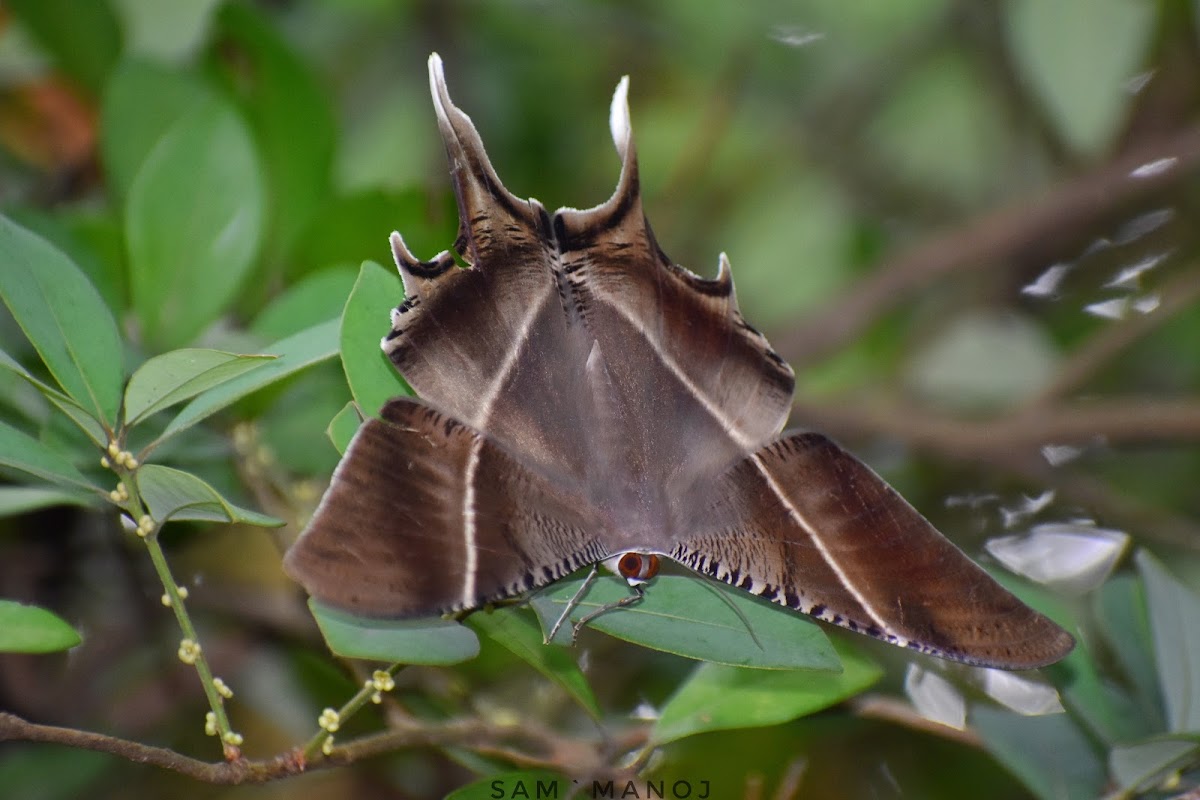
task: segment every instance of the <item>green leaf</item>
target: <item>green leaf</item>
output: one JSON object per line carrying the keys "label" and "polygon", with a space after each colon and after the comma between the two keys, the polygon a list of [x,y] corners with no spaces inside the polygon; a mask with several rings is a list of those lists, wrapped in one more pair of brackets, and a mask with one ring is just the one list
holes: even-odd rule
{"label": "green leaf", "polygon": [[718,730],[766,726],[784,723],[826,708],[864,691],[882,676],[882,669],[872,661],[842,643],[837,646],[843,669],[837,674],[791,671],[761,671],[710,663],[701,664],[667,701],[651,734],[651,742],[660,745],[696,734]]}
{"label": "green leaf", "polygon": [[[364,261],[391,258],[387,232],[398,229],[404,232],[406,242],[415,254],[436,253],[444,248],[456,238],[458,216],[452,191],[435,198],[441,202],[432,208],[429,193],[425,188],[413,188],[400,192],[370,191],[330,196],[318,211],[314,221],[304,232],[286,265],[288,276],[298,276],[336,264],[360,264]],[[388,148],[394,150],[420,147],[413,139],[393,139]],[[405,141],[405,148],[395,148],[395,141]],[[427,169],[429,164],[421,161],[421,170]],[[371,168],[378,174],[378,163]],[[428,143],[431,148],[435,142],[431,138]]]}
{"label": "green leaf", "polygon": [[[767,603],[738,589],[694,575],[663,572],[646,588],[644,601],[605,613],[588,623],[589,627],[642,646],[691,658],[731,665],[771,669],[839,670],[839,661],[823,631],[812,621],[802,615]],[[581,575],[557,582],[533,597],[531,604],[539,616],[544,631],[549,631],[571,598],[577,593],[584,579]],[[571,621],[632,594],[624,580],[608,575],[599,576],[571,614]],[[563,624],[555,641],[569,641],[571,624]]]}
{"label": "green leaf", "polygon": [[1156,5],[1135,0],[1015,0],[1003,6],[1016,68],[1025,83],[1033,86],[1066,141],[1084,154],[1098,155],[1110,145],[1123,122],[1131,96],[1126,83],[1146,66],[1144,61],[1156,31]]}
{"label": "green leaf", "polygon": [[95,418],[68,396],[39,380],[6,353],[0,350],[0,369],[6,369],[17,375],[36,389],[73,421],[103,450],[108,444],[108,436],[104,428]]}
{"label": "green leaf", "polygon": [[61,485],[88,489],[98,492],[102,492],[65,457],[42,442],[3,422],[0,422],[0,464],[21,470]]}
{"label": "green leaf", "polygon": [[355,403],[349,402],[342,409],[330,422],[326,431],[329,438],[340,454],[344,455],[349,444],[362,422],[362,415]]}
{"label": "green leaf", "polygon": [[989,572],[998,582],[1024,602],[1045,614],[1066,630],[1074,632],[1079,643],[1066,659],[1045,669],[1060,692],[1064,705],[1072,710],[1078,721],[1097,739],[1108,744],[1140,738],[1148,733],[1146,719],[1138,714],[1131,699],[1100,672],[1095,648],[1097,644],[1093,637],[1081,635],[1072,614],[1061,597],[1046,589],[1019,578],[1004,570],[994,569]]}
{"label": "green leaf", "polygon": [[1102,758],[1086,735],[1068,715],[1026,716],[987,706],[976,706],[971,713],[972,726],[982,737],[987,750],[1041,800],[1092,800],[1103,795],[1108,778]]}
{"label": "green leaf", "polygon": [[162,2],[158,0],[118,0],[126,39],[125,54],[132,53],[164,62],[184,62],[192,58],[200,44],[208,38],[214,9],[223,0],[189,0],[185,2]]}
{"label": "green leaf", "polygon": [[964,48],[947,48],[932,52],[912,68],[900,71],[865,132],[866,150],[892,178],[885,178],[925,191],[932,190],[964,203],[990,202],[1010,174],[994,165],[1011,161],[1015,147],[1003,100],[995,93],[978,91],[989,80],[974,54]]}
{"label": "green leaf", "polygon": [[127,195],[138,173],[154,148],[177,122],[196,106],[211,101],[213,93],[194,77],[156,63],[129,59],[119,65],[112,75],[104,95],[99,129],[101,137],[101,151],[110,184],[122,198]]}
{"label": "green leaf", "polygon": [[137,488],[152,518],[159,523],[175,520],[238,522],[267,527],[277,527],[285,524],[274,517],[239,507],[226,500],[212,486],[193,474],[157,464],[145,464],[136,471]]}
{"label": "green leaf", "polygon": [[221,55],[213,62],[217,68],[228,71],[228,85],[237,93],[257,139],[272,200],[269,251],[274,259],[283,258],[328,194],[336,136],[335,118],[322,88],[302,58],[292,48],[276,25],[264,13],[247,4],[225,3],[217,18],[215,46]]}
{"label": "green leaf", "polygon": [[188,343],[214,320],[236,296],[254,263],[262,234],[265,199],[260,167],[248,129],[231,107],[214,98],[202,101],[176,121],[150,152],[129,190],[125,223],[130,265],[130,287],[134,307],[147,339],[162,347],[176,347]]}
{"label": "green leaf", "polygon": [[65,505],[91,506],[96,499],[94,495],[86,495],[61,489],[31,486],[7,486],[0,486],[0,517],[12,516],[44,508]]}
{"label": "green leaf", "polygon": [[1146,549],[1137,553],[1135,560],[1144,582],[1160,685],[1165,705],[1168,729],[1173,732],[1200,731],[1200,639],[1196,634],[1196,621],[1200,619],[1200,598],[1175,579]]}
{"label": "green leaf", "polygon": [[[848,245],[853,219],[850,205],[839,185],[814,169],[797,167],[786,172],[774,170],[763,176],[762,192],[752,192],[729,219],[726,235],[720,246],[728,250],[740,302],[755,324],[784,327],[802,311],[819,308],[847,284],[851,278]],[[777,265],[787,263],[788,253],[806,252],[811,268],[789,272],[786,280],[781,280]],[[715,265],[709,263],[701,271],[711,275]]]}
{"label": "green leaf", "polygon": [[135,371],[128,383],[125,394],[125,413],[128,426],[135,425],[143,419],[163,409],[186,400],[274,360],[274,356],[254,355],[242,355],[207,349],[182,349],[169,352],[150,359]]}
{"label": "green leaf", "polygon": [[1051,336],[1033,321],[1015,314],[973,310],[946,321],[938,336],[921,350],[909,357],[907,382],[916,394],[941,407],[962,412],[978,413],[1011,407],[1037,394],[1058,373],[1057,358]]}
{"label": "green leaf", "polygon": [[110,210],[85,206],[72,206],[67,208],[56,208],[52,211],[42,211],[25,207],[11,207],[10,219],[43,238],[69,258],[94,286],[108,309],[121,309],[126,295],[125,286],[124,244],[117,215]]}
{"label": "green leaf", "polygon": [[117,59],[121,46],[121,33],[116,19],[108,2],[79,2],[75,0],[6,0],[5,4],[12,13],[34,36],[53,57],[61,69],[93,93],[98,94],[103,86],[108,73]]}
{"label": "green leaf", "polygon": [[467,620],[468,625],[509,650],[542,674],[558,683],[595,719],[600,719],[600,711],[590,686],[575,660],[573,651],[544,644],[542,634],[536,623],[521,608],[509,607],[473,613]]}
{"label": "green leaf", "polygon": [[310,598],[309,607],[331,651],[342,657],[376,660],[392,663],[443,665],[458,663],[475,657],[479,651],[479,641],[471,630],[456,622],[441,619],[389,620],[357,617],[321,604]]}
{"label": "green leaf", "polygon": [[401,395],[411,396],[412,392],[380,347],[380,341],[390,330],[390,312],[403,301],[403,287],[397,275],[372,262],[364,262],[342,316],[340,339],[341,358],[351,392],[361,409],[371,415],[376,415],[388,400]]}
{"label": "green leaf", "polygon": [[250,328],[251,332],[268,340],[280,339],[322,322],[340,317],[356,280],[357,270],[347,266],[324,269],[311,274],[289,287],[269,304],[255,319]]}
{"label": "green leaf", "polygon": [[256,413],[251,409],[240,409],[256,420],[261,441],[279,462],[295,475],[307,475],[325,481],[337,466],[338,456],[322,434],[329,422],[346,404],[347,391],[343,377],[333,365],[329,364],[306,375],[304,379],[290,382],[279,391],[271,393],[271,402],[265,410]]}
{"label": "green leaf", "polygon": [[[1141,581],[1131,573],[1119,573],[1110,577],[1093,595],[1096,619],[1104,621],[1100,632],[1116,656],[1123,676],[1131,687],[1136,708],[1135,717],[1145,722],[1143,735],[1162,730],[1165,726],[1154,656],[1153,634],[1150,629],[1144,587]],[[1125,741],[1138,737],[1124,737]]]}
{"label": "green leaf", "polygon": [[1109,755],[1109,764],[1112,775],[1121,787],[1130,790],[1149,790],[1160,784],[1173,773],[1200,760],[1200,742],[1190,739],[1157,739],[1133,744],[1114,747]]}
{"label": "green leaf", "polygon": [[121,393],[123,348],[113,316],[96,290],[70,259],[47,242],[0,215],[0,295],[53,376],[71,398],[109,428],[115,428]]}
{"label": "green leaf", "polygon": [[276,358],[251,372],[239,376],[205,392],[193,399],[169,424],[154,446],[250,394],[320,362],[333,358],[337,352],[337,340],[338,320],[329,320],[271,345],[265,349]]}
{"label": "green leaf", "polygon": [[445,796],[445,800],[491,800],[495,798],[526,798],[530,800],[537,798],[569,798],[574,787],[571,781],[556,773],[544,770],[521,770],[495,774],[462,787]]}
{"label": "green leaf", "polygon": [[75,629],[55,614],[39,607],[26,605],[10,600],[0,600],[0,652],[33,653],[49,653],[68,649],[81,643],[81,637]]}

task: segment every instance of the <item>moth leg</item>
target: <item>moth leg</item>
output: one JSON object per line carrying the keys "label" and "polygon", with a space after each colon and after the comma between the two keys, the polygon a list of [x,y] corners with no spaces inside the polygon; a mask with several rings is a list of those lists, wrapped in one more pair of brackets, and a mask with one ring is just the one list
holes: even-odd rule
{"label": "moth leg", "polygon": [[[570,599],[548,634],[544,638],[544,644],[549,644],[555,637],[557,633],[572,612],[577,606],[597,576],[599,564],[595,562],[582,585]],[[576,631],[572,636],[572,645],[577,634],[577,625]]]}
{"label": "moth leg", "polygon": [[635,584],[630,586],[634,594],[603,606],[591,612],[580,619],[574,624],[572,634],[572,645],[577,637],[579,632],[588,622],[609,611],[634,605],[644,599],[645,587],[641,584]]}

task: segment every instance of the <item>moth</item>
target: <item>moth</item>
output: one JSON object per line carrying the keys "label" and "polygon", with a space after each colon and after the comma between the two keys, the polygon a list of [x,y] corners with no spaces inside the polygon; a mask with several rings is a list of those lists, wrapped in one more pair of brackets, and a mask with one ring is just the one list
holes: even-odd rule
{"label": "moth", "polygon": [[439,56],[429,61],[432,97],[458,203],[460,223],[454,247],[425,262],[415,258],[397,232],[389,240],[406,292],[381,347],[421,399],[395,398],[358,430],[307,528],[286,555],[284,568],[319,601],[358,615],[391,618],[427,617],[470,609],[530,592],[586,566],[607,562],[635,586],[653,577],[661,557],[801,613],[913,650],[974,665],[1026,670],[1060,660],[1074,647],[1071,635],[1000,586],[863,463],[819,432],[782,432],[795,386],[792,370],[738,310],[728,259],[721,255],[716,278],[703,278],[672,262],[660,248],[644,215],[624,78],[611,101],[610,128],[623,167],[613,196],[593,209],[547,211],[537,200],[516,198],[498,179],[472,121],[450,100]]}

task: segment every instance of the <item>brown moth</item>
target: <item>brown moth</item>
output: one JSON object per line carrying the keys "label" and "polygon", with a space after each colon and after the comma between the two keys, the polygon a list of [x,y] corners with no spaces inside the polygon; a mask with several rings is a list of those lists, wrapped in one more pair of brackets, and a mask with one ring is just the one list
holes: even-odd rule
{"label": "brown moth", "polygon": [[728,260],[722,254],[716,278],[704,279],[673,263],[660,249],[644,215],[623,78],[614,96],[609,124],[623,166],[614,196],[595,209],[548,212],[538,201],[518,199],[500,183],[472,121],[451,102],[437,55],[430,58],[430,87],[458,201],[461,225],[453,249],[470,267],[460,269],[449,251],[420,262],[395,232],[390,239],[406,292],[381,346],[421,399],[395,398],[359,429],[308,527],[285,557],[286,570],[320,601],[355,614],[391,618],[426,617],[473,608],[534,590],[588,565],[607,561],[634,585],[653,576],[659,556],[821,620],[942,658],[1007,669],[1035,668],[1062,659],[1074,646],[1070,634],[1014,597],[960,551],[868,467],[820,433],[782,431],[795,385],[792,370],[738,311]]}

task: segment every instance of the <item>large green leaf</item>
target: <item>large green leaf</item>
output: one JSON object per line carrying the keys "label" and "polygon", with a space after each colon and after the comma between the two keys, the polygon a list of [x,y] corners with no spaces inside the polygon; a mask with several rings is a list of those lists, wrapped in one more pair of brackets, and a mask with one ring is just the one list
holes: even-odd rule
{"label": "large green leaf", "polygon": [[183,346],[214,321],[236,295],[254,263],[262,235],[265,199],[261,171],[250,133],[236,112],[225,102],[212,98],[203,100],[176,121],[148,155],[129,190],[125,227],[129,250],[131,295],[145,337],[160,348]]}
{"label": "large green leaf", "polygon": [[1132,0],[1013,0],[1003,6],[1016,68],[1023,81],[1034,88],[1065,140],[1085,154],[1098,155],[1111,143],[1122,123],[1131,97],[1127,82],[1141,70],[1156,30],[1156,4]]}
{"label": "large green leaf", "polygon": [[337,352],[338,320],[330,320],[300,332],[265,348],[266,352],[277,358],[250,372],[241,375],[201,394],[188,403],[168,425],[154,446],[250,394],[320,362],[333,358]]}
{"label": "large green leaf", "polygon": [[572,652],[560,647],[546,645],[536,623],[523,608],[510,607],[474,613],[467,620],[468,625],[509,650],[542,674],[558,683],[593,717],[599,719],[600,711],[590,686],[575,660]]}
{"label": "large green leaf", "polygon": [[251,332],[267,340],[277,340],[296,333],[311,326],[341,316],[347,300],[354,286],[358,270],[348,266],[337,266],[315,272],[293,284],[269,303],[255,318],[250,328]]}
{"label": "large green leaf", "polygon": [[127,424],[131,426],[162,409],[189,399],[273,360],[274,356],[242,355],[207,349],[182,349],[169,352],[150,359],[135,371],[128,383],[125,394],[125,412]]}
{"label": "large green leaf", "polygon": [[115,428],[121,395],[123,348],[113,316],[91,283],[66,256],[43,239],[0,215],[0,296],[57,381],[71,398],[110,429]]}
{"label": "large green leaf", "polygon": [[1104,762],[1097,748],[1080,727],[1066,714],[1029,717],[987,706],[978,706],[971,711],[971,724],[983,739],[985,748],[1026,786],[1039,800],[1094,800],[1102,795],[1108,779]]}
{"label": "large green leaf", "polygon": [[99,488],[92,483],[63,455],[46,444],[1,421],[0,424],[0,464],[12,467],[64,486],[82,488],[100,492]]}
{"label": "large green leaf", "polygon": [[651,740],[659,745],[696,734],[717,730],[775,725],[821,710],[864,691],[882,676],[882,669],[872,661],[846,646],[837,646],[843,669],[837,674],[794,671],[761,671],[710,663],[701,664],[667,701],[651,734]]}
{"label": "large green leaf", "polygon": [[340,337],[341,358],[351,392],[363,412],[375,416],[386,402],[394,397],[413,394],[380,347],[380,341],[390,329],[390,312],[402,302],[404,296],[402,284],[396,274],[372,262],[365,262],[361,267],[357,281],[346,303],[342,318]]}
{"label": "large green leaf", "polygon": [[138,173],[154,148],[180,119],[199,104],[210,101],[213,93],[195,78],[183,72],[155,63],[137,60],[126,60],[114,72],[104,93],[100,128],[102,157],[111,186],[122,196],[127,195]]}
{"label": "large green leaf", "polygon": [[1096,618],[1101,621],[1100,632],[1116,657],[1125,683],[1131,687],[1131,695],[1136,706],[1136,718],[1144,722],[1143,735],[1163,730],[1165,724],[1154,655],[1154,640],[1148,617],[1144,585],[1134,574],[1123,572],[1111,576],[1092,596]]}
{"label": "large green leaf", "polygon": [[[809,618],[762,601],[741,590],[697,576],[663,572],[646,589],[644,601],[600,615],[587,625],[610,635],[654,649],[696,659],[730,665],[774,669],[839,670],[839,661],[823,631]],[[583,581],[582,575],[555,583],[535,596],[531,602],[546,632],[550,630],[572,597],[578,593]],[[630,595],[631,591],[624,580],[607,575],[597,578],[570,617],[574,620]],[[556,641],[569,641],[571,624],[564,624],[557,635]]]}
{"label": "large green leaf", "polygon": [[188,0],[184,2],[161,2],[157,0],[115,0],[120,9],[126,38],[125,54],[134,54],[166,63],[184,63],[191,59],[204,41],[209,38],[212,18],[215,9],[223,0]]}
{"label": "large green leaf", "polygon": [[61,69],[93,93],[99,93],[121,49],[121,32],[110,4],[106,2],[79,2],[75,0],[6,0],[5,4],[11,12],[36,38],[53,57]]}
{"label": "large green leaf", "polygon": [[1133,790],[1150,790],[1159,785],[1173,773],[1196,763],[1200,754],[1200,741],[1196,741],[1199,734],[1194,734],[1189,738],[1172,739],[1162,738],[1114,747],[1109,756],[1109,766],[1114,778],[1122,788]]}
{"label": "large green leaf", "polygon": [[0,486],[0,517],[11,516],[49,507],[64,505],[91,505],[97,501],[95,494],[87,494],[55,488],[32,486],[6,486]]}
{"label": "large green leaf", "polygon": [[1200,597],[1190,591],[1168,572],[1148,551],[1142,550],[1136,555],[1136,562],[1144,582],[1160,685],[1165,705],[1168,729],[1173,732],[1200,732],[1200,639],[1197,635],[1197,625],[1200,618]]}
{"label": "large green leaf", "polygon": [[36,378],[4,351],[0,351],[0,368],[13,373],[35,388],[81,428],[101,450],[107,447],[109,438],[102,424],[71,398]]}
{"label": "large green leaf", "polygon": [[[229,87],[237,93],[257,139],[272,202],[268,250],[273,259],[284,257],[299,233],[308,226],[318,206],[328,195],[336,135],[334,116],[322,88],[302,58],[264,14],[249,3],[225,3],[217,17],[215,44],[222,56],[214,62],[218,69],[229,70]],[[229,58],[230,51],[237,51],[238,59]]]}
{"label": "large green leaf", "polygon": [[228,501],[209,484],[193,474],[157,464],[148,464],[140,467],[136,474],[137,488],[152,518],[160,523],[172,520],[239,522],[268,527],[283,526],[282,521],[268,515],[242,508]]}
{"label": "large green leaf", "polygon": [[436,665],[454,664],[474,658],[479,653],[479,641],[472,631],[458,623],[440,619],[388,620],[357,617],[323,605],[310,598],[309,606],[331,651],[340,656],[396,663]]}
{"label": "large green leaf", "polygon": [[362,417],[357,406],[354,402],[348,402],[330,422],[326,430],[327,435],[339,454],[344,455],[349,444],[362,422]]}
{"label": "large green leaf", "polygon": [[69,624],[51,612],[35,606],[26,605],[10,600],[0,600],[0,652],[37,653],[57,652],[76,646],[81,642],[81,637]]}

